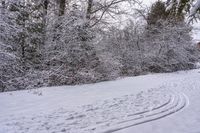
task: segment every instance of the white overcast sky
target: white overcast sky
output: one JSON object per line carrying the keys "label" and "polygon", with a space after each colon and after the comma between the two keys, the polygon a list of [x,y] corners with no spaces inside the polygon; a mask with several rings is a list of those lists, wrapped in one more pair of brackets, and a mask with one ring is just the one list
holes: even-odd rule
{"label": "white overcast sky", "polygon": [[[156,1],[158,0],[142,0],[144,4],[149,5],[150,5]],[[165,0],[161,0],[163,1]]]}

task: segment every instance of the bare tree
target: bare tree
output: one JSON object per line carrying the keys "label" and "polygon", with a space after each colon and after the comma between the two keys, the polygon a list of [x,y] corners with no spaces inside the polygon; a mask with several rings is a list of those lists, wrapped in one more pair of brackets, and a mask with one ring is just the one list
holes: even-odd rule
{"label": "bare tree", "polygon": [[109,0],[99,1],[95,1],[95,4],[93,0],[89,0],[87,1],[86,16],[86,20],[91,22],[87,22],[90,23],[90,27],[92,27],[101,22],[103,22],[103,18],[106,16],[111,16],[108,18],[116,18],[114,17],[124,13],[125,15],[125,12],[121,6],[120,8],[120,4],[123,3],[127,3],[135,5],[133,4],[139,3],[138,0]]}

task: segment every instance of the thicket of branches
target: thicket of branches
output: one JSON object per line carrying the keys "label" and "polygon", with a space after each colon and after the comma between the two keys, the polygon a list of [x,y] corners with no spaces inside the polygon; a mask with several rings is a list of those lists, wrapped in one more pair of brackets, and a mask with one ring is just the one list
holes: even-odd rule
{"label": "thicket of branches", "polygon": [[129,23],[120,28],[110,22],[115,22],[119,15],[128,14],[127,10],[122,10],[119,6],[126,3],[132,6],[140,3],[135,0],[99,0],[76,1],[60,0],[56,1],[52,0],[1,0],[0,25],[0,91],[5,91],[37,88],[43,86],[66,85],[72,85],[97,82],[114,79],[121,76],[145,74],[149,72],[169,72],[194,68],[199,58],[198,50],[192,46],[192,39],[190,35],[191,27],[185,23],[183,14],[178,15],[174,13],[174,9],[166,10],[165,4],[159,1],[152,5],[149,12],[146,13],[141,10],[137,10],[137,15],[144,17],[135,22],[131,17]]}

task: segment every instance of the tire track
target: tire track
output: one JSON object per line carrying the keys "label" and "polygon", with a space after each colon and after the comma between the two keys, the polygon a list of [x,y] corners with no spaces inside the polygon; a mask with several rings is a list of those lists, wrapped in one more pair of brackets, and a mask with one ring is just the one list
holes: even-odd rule
{"label": "tire track", "polygon": [[189,105],[189,100],[187,96],[183,93],[179,93],[174,91],[171,94],[170,98],[170,102],[166,104],[164,104],[164,106],[159,107],[155,109],[150,112],[150,111],[133,114],[133,115],[137,116],[138,115],[144,115],[137,118],[130,119],[125,121],[123,121],[119,123],[113,127],[111,127],[108,129],[101,132],[102,133],[110,133],[127,128],[138,125],[142,124],[156,120],[158,120],[162,118],[166,117],[175,113],[182,110],[182,109],[188,105]]}

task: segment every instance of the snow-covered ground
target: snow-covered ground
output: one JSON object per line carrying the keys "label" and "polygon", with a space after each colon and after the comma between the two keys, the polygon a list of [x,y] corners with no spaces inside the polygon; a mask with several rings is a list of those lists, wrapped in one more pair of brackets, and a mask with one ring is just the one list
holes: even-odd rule
{"label": "snow-covered ground", "polygon": [[200,133],[200,81],[199,83],[200,76],[199,69],[194,70],[163,74],[152,74],[141,76],[119,79],[115,81],[105,82],[95,84],[76,86],[69,86],[45,88],[29,91],[21,91],[2,93],[0,95],[0,133],[81,133],[108,133],[112,132],[121,133],[171,133]]}

